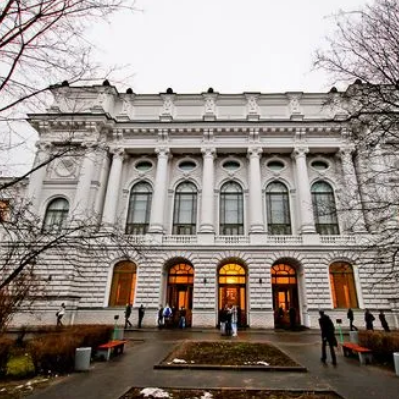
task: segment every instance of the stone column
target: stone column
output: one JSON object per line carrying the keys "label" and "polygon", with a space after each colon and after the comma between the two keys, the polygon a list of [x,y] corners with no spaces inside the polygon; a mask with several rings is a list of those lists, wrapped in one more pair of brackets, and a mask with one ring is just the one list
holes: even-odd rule
{"label": "stone column", "polygon": [[201,218],[200,227],[200,233],[215,233],[214,220],[214,161],[216,154],[215,148],[202,148],[201,151],[203,155],[203,165],[202,188]]}
{"label": "stone column", "polygon": [[366,232],[365,222],[362,207],[359,191],[359,188],[352,157],[355,147],[350,145],[340,148],[339,153],[341,160],[346,191],[346,202],[348,206],[347,211],[348,219],[353,221],[351,228],[354,232]]}
{"label": "stone column", "polygon": [[[27,199],[31,202],[32,212],[37,213],[39,207],[39,203],[43,182],[46,176],[47,164],[41,167],[40,167],[29,175],[29,184],[28,188]],[[51,156],[50,149],[51,151],[51,143],[43,143],[37,142],[36,147],[38,148],[34,164],[33,169],[37,167],[41,164],[47,161]]]}
{"label": "stone column", "polygon": [[113,148],[109,151],[113,154],[111,168],[108,180],[107,188],[104,205],[102,218],[102,222],[104,226],[111,226],[115,224],[117,207],[118,203],[119,194],[121,177],[124,155],[124,148]]}
{"label": "stone column", "polygon": [[94,143],[83,143],[81,147],[85,148],[85,153],[82,164],[80,170],[78,183],[76,188],[74,202],[71,210],[74,219],[81,220],[90,216],[88,210],[88,204],[90,199],[91,181],[93,173],[95,158],[95,154]]}
{"label": "stone column", "polygon": [[296,163],[296,179],[297,183],[299,204],[300,224],[300,230],[302,234],[311,234],[316,232],[315,229],[312,201],[306,161],[306,155],[309,151],[307,147],[296,147],[293,153]]}
{"label": "stone column", "polygon": [[150,224],[149,233],[163,233],[164,231],[163,222],[164,224],[164,214],[165,202],[167,191],[168,164],[169,156],[169,148],[157,148],[155,151],[158,155],[157,167],[155,180],[155,184],[152,204]]}
{"label": "stone column", "polygon": [[248,149],[248,157],[250,162],[249,171],[249,186],[250,212],[250,233],[264,233],[264,220],[263,216],[262,195],[261,181],[260,162],[260,158],[263,150],[259,147],[253,147]]}

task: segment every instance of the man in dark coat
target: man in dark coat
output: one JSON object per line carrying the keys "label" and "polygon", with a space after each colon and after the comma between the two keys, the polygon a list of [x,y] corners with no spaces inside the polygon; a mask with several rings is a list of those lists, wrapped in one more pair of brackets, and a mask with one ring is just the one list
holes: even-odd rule
{"label": "man in dark coat", "polygon": [[319,323],[321,331],[322,341],[322,354],[321,361],[326,364],[326,359],[327,357],[326,352],[326,348],[327,344],[329,345],[332,363],[333,365],[337,365],[335,352],[334,347],[337,346],[337,341],[334,334],[335,328],[329,316],[325,315],[324,311],[320,309],[319,314],[320,314]]}
{"label": "man in dark coat", "polygon": [[390,332],[390,329],[385,317],[384,311],[382,310],[380,310],[379,317],[381,324],[385,332]]}
{"label": "man in dark coat", "polygon": [[354,314],[352,309],[350,308],[349,308],[347,313],[347,317],[350,322],[350,331],[356,331],[359,329],[353,324],[354,318]]}
{"label": "man in dark coat", "polygon": [[143,305],[142,303],[138,309],[138,328],[141,328],[142,324],[142,321],[145,313],[145,309]]}
{"label": "man in dark coat", "polygon": [[366,309],[365,313],[365,317],[366,329],[369,330],[373,331],[374,330],[373,323],[375,319],[375,318],[371,312],[370,313],[369,309]]}
{"label": "man in dark coat", "polygon": [[129,319],[131,315],[132,309],[132,304],[128,303],[125,308],[125,329],[129,327],[132,327],[132,324]]}

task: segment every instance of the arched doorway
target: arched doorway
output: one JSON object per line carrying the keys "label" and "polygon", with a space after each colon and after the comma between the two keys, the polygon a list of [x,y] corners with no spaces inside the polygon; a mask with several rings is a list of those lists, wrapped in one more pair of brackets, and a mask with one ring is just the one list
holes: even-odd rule
{"label": "arched doorway", "polygon": [[273,305],[275,321],[275,328],[285,328],[290,326],[290,308],[292,313],[295,317],[295,324],[299,324],[299,310],[298,293],[296,269],[289,265],[282,263],[273,266],[271,270],[272,278]]}
{"label": "arched doorway", "polygon": [[191,326],[192,318],[193,280],[194,282],[194,269],[189,263],[178,263],[171,267],[168,274],[167,297],[167,302],[173,311],[173,317],[172,326],[177,327],[179,319],[179,309],[184,307],[186,311],[186,326]]}
{"label": "arched doorway", "polygon": [[121,261],[115,265],[113,272],[110,296],[109,301],[109,306],[125,306],[128,304],[133,304],[135,296],[135,289],[136,283],[137,269],[135,264],[129,261]]}
{"label": "arched doorway", "polygon": [[246,271],[244,267],[235,263],[228,263],[221,267],[219,271],[218,281],[219,285],[219,316],[221,311],[226,305],[230,306],[234,305],[237,306],[238,312],[238,326],[247,326],[246,309]]}

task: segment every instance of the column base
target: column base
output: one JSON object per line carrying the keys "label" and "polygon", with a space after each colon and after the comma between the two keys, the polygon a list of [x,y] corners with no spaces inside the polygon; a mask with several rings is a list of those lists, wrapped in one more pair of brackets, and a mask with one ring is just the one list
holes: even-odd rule
{"label": "column base", "polygon": [[263,232],[250,232],[249,235],[250,239],[250,243],[256,245],[265,245],[267,240],[267,233]]}
{"label": "column base", "polygon": [[209,245],[213,245],[215,240],[215,236],[213,232],[205,233],[207,232],[200,232],[197,234],[198,244]]}

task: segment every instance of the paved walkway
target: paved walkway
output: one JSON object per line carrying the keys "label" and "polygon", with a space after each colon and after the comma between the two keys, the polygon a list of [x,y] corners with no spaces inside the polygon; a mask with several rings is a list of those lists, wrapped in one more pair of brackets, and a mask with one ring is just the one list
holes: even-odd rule
{"label": "paved walkway", "polygon": [[399,399],[399,379],[393,371],[385,370],[372,365],[360,366],[358,359],[346,358],[338,352],[338,365],[335,367],[328,363],[324,366],[320,361],[320,336],[314,332],[292,332],[256,331],[240,332],[238,340],[263,342],[267,341],[272,342],[302,365],[308,368],[308,373],[288,372],[229,371],[185,370],[154,370],[152,366],[164,359],[174,346],[184,339],[207,340],[215,340],[238,339],[222,337],[214,330],[201,332],[188,330],[140,331],[126,332],[124,337],[132,341],[127,345],[125,354],[107,363],[94,363],[89,372],[74,374],[49,387],[30,396],[29,399],[117,399],[132,386],[152,387],[213,388],[223,387],[240,388],[289,389],[332,389],[346,399]]}

